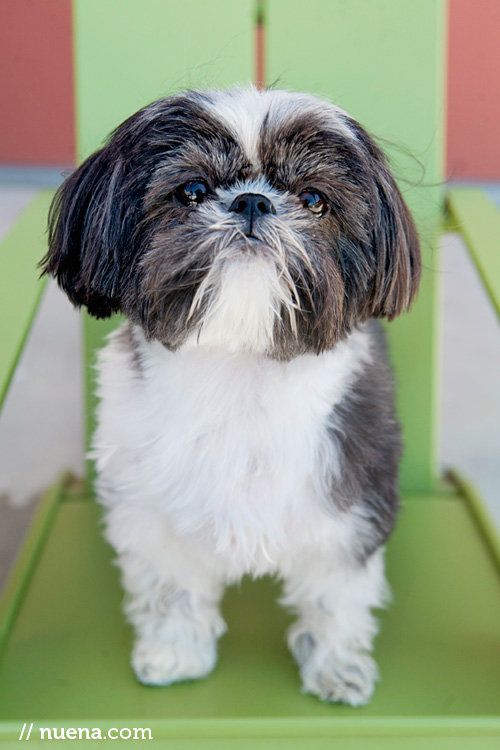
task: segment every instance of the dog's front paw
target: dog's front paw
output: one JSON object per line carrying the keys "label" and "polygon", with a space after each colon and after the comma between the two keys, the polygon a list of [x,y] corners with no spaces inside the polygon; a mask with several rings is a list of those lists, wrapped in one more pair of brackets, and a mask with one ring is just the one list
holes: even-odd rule
{"label": "dog's front paw", "polygon": [[346,703],[352,706],[360,706],[368,703],[372,696],[378,676],[378,670],[375,661],[367,654],[361,652],[345,654],[340,658],[333,651],[321,657],[313,653],[301,666],[301,674],[304,692],[313,694],[325,701]]}
{"label": "dog's front paw", "polygon": [[163,641],[151,639],[139,638],[135,643],[132,654],[132,666],[139,681],[145,685],[154,686],[162,686],[181,681],[202,678],[211,672],[215,665],[217,656],[215,639],[197,643],[184,641]]}

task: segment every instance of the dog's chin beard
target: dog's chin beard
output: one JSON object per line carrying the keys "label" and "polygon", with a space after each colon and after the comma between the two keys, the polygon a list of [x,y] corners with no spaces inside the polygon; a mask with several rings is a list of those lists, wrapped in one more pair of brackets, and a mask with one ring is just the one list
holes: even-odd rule
{"label": "dog's chin beard", "polygon": [[217,259],[197,291],[192,303],[189,318],[194,317],[199,309],[204,309],[203,316],[184,344],[185,348],[200,347],[210,347],[233,353],[246,352],[272,357],[276,332],[285,310],[292,330],[296,335],[296,314],[299,309],[293,284],[285,271],[280,269],[265,247],[257,249],[236,249],[226,257]]}

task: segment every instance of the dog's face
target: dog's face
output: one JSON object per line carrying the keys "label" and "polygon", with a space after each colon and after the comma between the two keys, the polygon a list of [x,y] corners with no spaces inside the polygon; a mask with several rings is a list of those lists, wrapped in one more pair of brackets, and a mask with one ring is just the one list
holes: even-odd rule
{"label": "dog's face", "polygon": [[113,133],[105,147],[87,159],[62,186],[52,208],[45,271],[53,274],[75,304],[87,306],[91,314],[103,318],[119,310],[171,350],[204,342],[234,351],[248,350],[286,361],[304,352],[319,353],[330,348],[354,326],[372,316],[392,318],[409,307],[417,289],[420,272],[420,253],[414,225],[381,151],[358,123],[334,106],[307,95],[238,88],[227,92],[189,92],[154,102],[128,119]]}

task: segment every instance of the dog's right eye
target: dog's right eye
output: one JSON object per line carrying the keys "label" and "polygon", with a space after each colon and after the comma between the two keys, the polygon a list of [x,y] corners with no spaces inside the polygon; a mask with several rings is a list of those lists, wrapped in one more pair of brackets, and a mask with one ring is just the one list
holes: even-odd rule
{"label": "dog's right eye", "polygon": [[299,196],[303,206],[308,209],[319,218],[325,215],[328,209],[328,203],[322,194],[314,190],[304,190]]}
{"label": "dog's right eye", "polygon": [[186,183],[180,186],[175,190],[174,194],[176,198],[183,206],[190,207],[194,207],[202,203],[206,198],[208,191],[208,186],[202,181],[195,180]]}

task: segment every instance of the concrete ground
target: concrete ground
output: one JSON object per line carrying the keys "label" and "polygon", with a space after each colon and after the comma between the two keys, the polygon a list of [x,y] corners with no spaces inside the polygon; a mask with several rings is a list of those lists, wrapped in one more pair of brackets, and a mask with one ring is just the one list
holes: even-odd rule
{"label": "concrete ground", "polygon": [[[77,476],[83,473],[82,387],[79,316],[52,282],[48,287],[0,418],[0,589],[12,563],[42,490],[64,469],[70,468]],[[500,327],[459,237],[449,234],[443,238],[442,284],[443,294],[441,405],[441,467],[456,466],[475,483],[485,498],[500,530]],[[36,176],[36,186],[31,175],[0,171],[0,230],[0,241],[32,198],[40,184],[57,184],[60,175],[50,172]],[[499,190],[491,193],[496,200],[500,195]]]}

